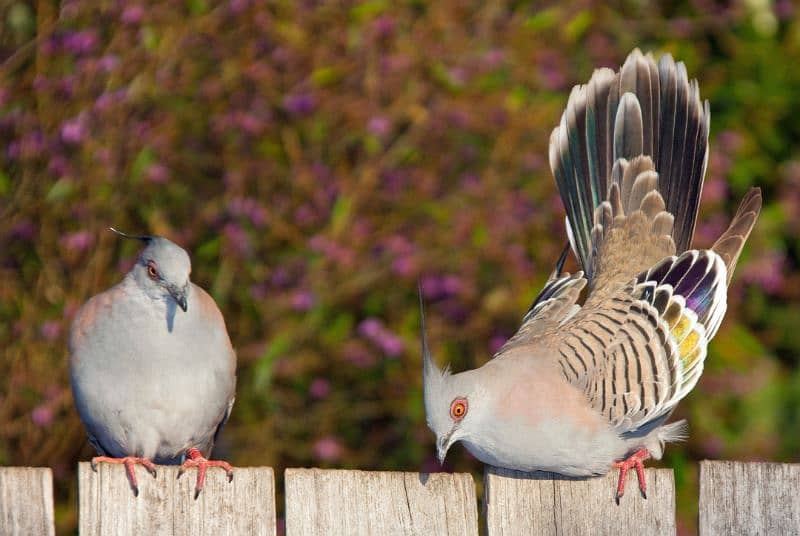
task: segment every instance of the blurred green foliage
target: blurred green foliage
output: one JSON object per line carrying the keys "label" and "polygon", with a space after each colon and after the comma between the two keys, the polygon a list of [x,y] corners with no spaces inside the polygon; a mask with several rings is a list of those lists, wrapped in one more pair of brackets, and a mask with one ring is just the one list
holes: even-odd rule
{"label": "blurred green foliage", "polygon": [[[52,466],[55,470],[60,530],[76,526],[75,462],[93,455],[72,405],[66,366],[66,333],[77,306],[118,280],[137,254],[137,246],[103,230],[112,225],[128,232],[163,234],[187,248],[193,256],[193,280],[214,294],[239,354],[238,400],[215,454],[241,465],[308,466],[437,471],[421,398],[417,282],[422,281],[434,354],[458,370],[481,365],[514,329],[549,273],[565,240],[562,209],[547,164],[547,143],[573,84],[587,81],[595,66],[617,67],[634,46],[682,59],[712,106],[711,155],[695,243],[708,247],[723,229],[746,187],[759,184],[767,202],[732,285],[727,319],[711,347],[704,377],[675,413],[693,427],[687,443],[669,447],[663,464],[676,469],[682,530],[692,530],[696,508],[696,460],[706,458],[797,460],[800,449],[800,279],[797,272],[800,238],[800,24],[792,1],[764,2],[578,2],[571,6],[557,4],[434,2],[255,2],[251,0],[102,2],[17,0],[0,6],[0,399],[0,464]],[[456,447],[445,468],[480,475],[480,464]]]}

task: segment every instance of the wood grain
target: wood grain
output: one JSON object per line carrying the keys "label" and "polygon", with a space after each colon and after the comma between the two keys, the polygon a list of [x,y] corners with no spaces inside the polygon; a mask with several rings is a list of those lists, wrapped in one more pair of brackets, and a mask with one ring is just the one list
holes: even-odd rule
{"label": "wood grain", "polygon": [[165,534],[176,535],[275,535],[275,522],[274,473],[270,467],[235,468],[233,482],[228,482],[224,470],[217,468],[209,468],[204,488],[198,499],[194,500],[194,488],[196,480],[196,470],[190,468],[181,478],[177,478],[178,466],[157,466],[157,477],[153,478],[143,467],[137,465],[136,470],[140,493],[136,498],[130,488],[123,466],[101,463],[95,473],[88,462],[79,463],[79,528],[81,536],[138,534],[149,536]]}
{"label": "wood grain", "polygon": [[763,463],[752,463],[725,461],[702,461],[700,465],[699,532],[701,536],[726,534],[749,535],[800,535],[800,468],[799,464]]}
{"label": "wood grain", "polygon": [[325,535],[478,535],[477,506],[474,481],[469,474],[381,472],[346,470],[288,469],[285,476],[286,494],[286,528],[288,536]]}
{"label": "wood grain", "polygon": [[0,467],[0,533],[4,535],[55,535],[54,518],[52,471],[48,468],[6,467]]}
{"label": "wood grain", "polygon": [[676,533],[675,516],[675,489],[672,469],[646,469],[648,499],[644,499],[640,494],[634,470],[630,472],[626,484],[626,493],[618,506],[614,500],[618,477],[616,470],[602,478],[574,479],[551,473],[525,473],[487,466],[484,481],[484,510],[486,517],[486,533],[490,536],[599,534],[630,535],[652,534],[667,535]]}

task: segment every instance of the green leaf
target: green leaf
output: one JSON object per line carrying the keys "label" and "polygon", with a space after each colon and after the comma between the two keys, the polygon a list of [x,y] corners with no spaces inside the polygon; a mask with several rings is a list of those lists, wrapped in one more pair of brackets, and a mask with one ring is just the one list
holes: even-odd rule
{"label": "green leaf", "polygon": [[50,189],[46,195],[46,202],[55,203],[62,201],[71,195],[74,189],[74,186],[70,180],[65,178],[61,178]]}
{"label": "green leaf", "polygon": [[567,23],[564,27],[564,33],[568,40],[573,43],[579,41],[583,36],[591,25],[593,21],[592,13],[588,10],[585,10],[580,12]]}
{"label": "green leaf", "polygon": [[271,380],[275,361],[287,353],[293,344],[290,335],[282,333],[276,336],[268,345],[256,364],[253,376],[253,388],[259,391],[267,389]]}
{"label": "green leaf", "polygon": [[386,10],[388,3],[384,0],[374,0],[365,2],[353,7],[350,11],[351,18],[358,22],[369,20],[380,14]]}
{"label": "green leaf", "polygon": [[0,196],[5,196],[10,190],[10,185],[11,181],[9,176],[4,172],[0,169]]}
{"label": "green leaf", "polygon": [[556,7],[542,10],[527,19],[524,24],[524,27],[529,30],[535,32],[539,32],[553,27],[560,21],[560,9]]}
{"label": "green leaf", "polygon": [[331,66],[327,66],[325,67],[321,67],[315,70],[311,75],[312,82],[318,87],[324,87],[333,85],[341,81],[342,75],[338,68]]}
{"label": "green leaf", "polygon": [[347,226],[349,222],[352,206],[352,200],[349,196],[342,194],[337,199],[332,209],[331,224],[332,234],[337,237]]}
{"label": "green leaf", "polygon": [[144,147],[137,155],[133,163],[131,170],[131,180],[135,183],[139,182],[144,171],[154,162],[155,158],[152,150],[148,147]]}

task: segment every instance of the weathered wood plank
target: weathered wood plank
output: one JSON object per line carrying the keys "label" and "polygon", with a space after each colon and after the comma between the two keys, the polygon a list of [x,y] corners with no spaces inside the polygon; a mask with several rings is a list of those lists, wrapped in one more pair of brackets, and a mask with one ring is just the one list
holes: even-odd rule
{"label": "weathered wood plank", "polygon": [[477,506],[474,482],[470,474],[379,472],[371,472],[350,470],[287,469],[285,476],[286,495],[286,535],[359,535],[478,535]]}
{"label": "weathered wood plank", "polygon": [[800,464],[730,462],[726,461],[702,461],[700,465],[699,536],[730,534],[745,535],[800,535],[800,499],[797,494],[800,487]]}
{"label": "weathered wood plank", "polygon": [[675,514],[675,489],[672,469],[646,469],[648,499],[644,499],[640,494],[634,470],[629,473],[625,495],[618,506],[614,500],[618,477],[616,470],[603,477],[584,479],[572,479],[551,473],[525,473],[487,466],[485,473],[484,510],[486,517],[486,531],[489,536],[504,535],[552,535],[593,534],[635,535],[648,534],[668,535],[676,533]]}
{"label": "weathered wood plank", "polygon": [[270,467],[235,468],[233,482],[228,482],[224,471],[217,468],[209,468],[203,492],[194,500],[194,488],[196,480],[196,470],[190,469],[178,480],[178,466],[157,466],[157,477],[153,478],[143,467],[137,465],[136,470],[139,487],[139,496],[135,497],[129,485],[123,466],[100,463],[95,473],[88,462],[79,463],[79,528],[81,536],[138,534],[149,536],[165,534],[178,535],[275,535],[275,522],[274,473]]}
{"label": "weathered wood plank", "polygon": [[52,473],[50,468],[7,467],[0,467],[0,532],[4,535],[55,535],[54,518]]}

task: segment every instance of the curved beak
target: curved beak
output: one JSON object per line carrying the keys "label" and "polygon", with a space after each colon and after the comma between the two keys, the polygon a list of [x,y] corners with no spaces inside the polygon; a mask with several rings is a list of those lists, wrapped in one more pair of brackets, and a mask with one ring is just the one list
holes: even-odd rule
{"label": "curved beak", "polygon": [[451,439],[454,431],[454,429],[445,435],[437,439],[437,459],[442,466],[446,456],[446,455],[452,443]]}
{"label": "curved beak", "polygon": [[170,293],[182,310],[185,312],[188,310],[188,306],[187,295],[188,285],[183,288],[171,287],[168,289]]}

